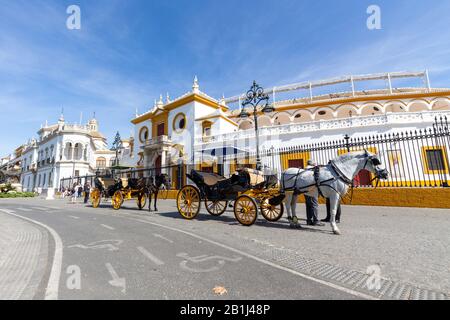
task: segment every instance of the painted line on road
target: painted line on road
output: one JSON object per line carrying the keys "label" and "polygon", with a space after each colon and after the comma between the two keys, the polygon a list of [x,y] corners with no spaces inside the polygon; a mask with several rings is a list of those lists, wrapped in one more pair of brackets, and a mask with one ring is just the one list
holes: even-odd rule
{"label": "painted line on road", "polygon": [[58,300],[59,284],[61,274],[63,253],[63,248],[62,241],[60,237],[56,231],[50,227],[42,223],[32,219],[15,214],[13,210],[0,209],[2,211],[6,213],[28,221],[47,229],[52,236],[54,240],[55,244],[55,250],[53,258],[53,261],[48,282],[45,293],[45,300]]}
{"label": "painted line on road", "polygon": [[[272,267],[295,275],[308,280],[324,285],[349,294],[353,295],[357,297],[369,300],[380,300],[379,298],[366,294],[329,282],[324,280],[318,279],[308,275],[288,268],[258,257],[240,250],[204,237],[195,234],[184,230],[141,219],[136,217],[130,213],[121,212],[120,216],[115,216],[118,217],[128,218],[131,220],[142,222],[148,224],[169,230],[185,234],[198,239],[215,245],[239,254]],[[110,216],[110,214],[97,212],[95,214]]]}
{"label": "painted line on road", "polygon": [[158,258],[153,255],[144,248],[142,247],[137,247],[137,248],[140,252],[154,263],[157,265],[164,265],[164,262],[162,261]]}
{"label": "painted line on road", "polygon": [[111,230],[115,230],[115,228],[104,224],[100,224],[101,226],[107,229]]}
{"label": "painted line on road", "polygon": [[153,234],[153,236],[164,240],[170,243],[174,243],[173,241],[159,234]]}
{"label": "painted line on road", "polygon": [[32,209],[40,211],[48,211],[48,208],[40,207],[31,207]]}
{"label": "painted line on road", "polygon": [[109,284],[115,287],[120,287],[123,294],[124,293],[125,295],[126,291],[126,279],[124,278],[119,277],[117,273],[114,269],[112,265],[110,263],[106,263],[105,265],[113,279],[114,280],[109,281]]}
{"label": "painted line on road", "polygon": [[20,207],[22,208],[17,208],[17,210],[24,211],[25,212],[29,212],[34,211],[32,209],[28,208],[24,208]]}
{"label": "painted line on road", "polygon": [[70,215],[69,217],[73,218],[74,219],[81,219],[79,217]]}
{"label": "painted line on road", "polygon": [[247,257],[254,260],[270,266],[290,273],[326,286],[342,291],[360,298],[371,300],[379,300],[378,298],[362,293],[356,291],[348,288],[343,287],[327,281],[315,278],[300,272],[281,266],[267,260],[258,257],[240,250],[218,242],[203,237],[192,233],[187,231],[176,228],[167,226],[141,219],[132,217],[131,215],[127,214],[133,220],[142,222],[148,224],[185,234],[198,239],[215,245],[239,254]]}

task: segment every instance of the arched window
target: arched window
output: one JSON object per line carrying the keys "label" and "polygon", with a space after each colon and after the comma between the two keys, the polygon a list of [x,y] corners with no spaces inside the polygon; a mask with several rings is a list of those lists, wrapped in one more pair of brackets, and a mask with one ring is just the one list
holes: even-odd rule
{"label": "arched window", "polygon": [[202,133],[204,137],[207,137],[211,136],[211,131],[212,123],[209,121],[203,121],[202,124]]}
{"label": "arched window", "polygon": [[74,159],[76,160],[80,160],[82,156],[82,147],[80,143],[76,143],[74,149]]}
{"label": "arched window", "polygon": [[71,160],[73,155],[73,148],[72,143],[68,142],[67,144],[66,142],[65,151],[65,155],[67,160]]}
{"label": "arched window", "polygon": [[102,157],[100,157],[96,159],[96,166],[98,169],[102,169],[106,168],[106,158]]}

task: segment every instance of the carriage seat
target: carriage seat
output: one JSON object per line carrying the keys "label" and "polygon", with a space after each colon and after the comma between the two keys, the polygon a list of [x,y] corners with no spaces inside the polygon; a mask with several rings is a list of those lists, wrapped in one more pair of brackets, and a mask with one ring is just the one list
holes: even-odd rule
{"label": "carriage seat", "polygon": [[128,186],[128,178],[120,178],[121,183],[122,187],[123,188],[127,188]]}
{"label": "carriage seat", "polygon": [[207,185],[211,187],[211,186],[215,186],[217,184],[221,181],[227,180],[228,179],[220,175],[213,173],[204,172],[193,170],[192,173],[194,179],[197,179],[201,181]]}
{"label": "carriage seat", "polygon": [[252,186],[257,186],[265,182],[265,176],[263,172],[258,170],[248,168],[244,168],[240,170],[245,173],[248,174],[249,180],[249,184]]}
{"label": "carriage seat", "polygon": [[98,179],[102,184],[105,188],[107,188],[111,186],[115,185],[116,182],[115,181],[113,178],[98,178]]}

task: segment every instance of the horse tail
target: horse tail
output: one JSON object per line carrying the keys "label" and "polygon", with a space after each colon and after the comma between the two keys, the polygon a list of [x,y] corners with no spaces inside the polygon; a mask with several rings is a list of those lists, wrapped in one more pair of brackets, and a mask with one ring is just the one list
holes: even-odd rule
{"label": "horse tail", "polygon": [[281,187],[280,192],[283,194],[285,194],[285,184],[284,179],[285,175],[285,171],[284,170],[281,174],[281,185],[280,183]]}

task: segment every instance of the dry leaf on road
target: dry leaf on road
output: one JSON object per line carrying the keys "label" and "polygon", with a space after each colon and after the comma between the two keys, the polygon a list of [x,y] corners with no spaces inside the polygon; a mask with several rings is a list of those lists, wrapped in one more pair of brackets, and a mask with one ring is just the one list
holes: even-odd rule
{"label": "dry leaf on road", "polygon": [[213,292],[218,295],[222,295],[227,294],[227,292],[226,288],[219,286],[217,286],[213,288]]}

